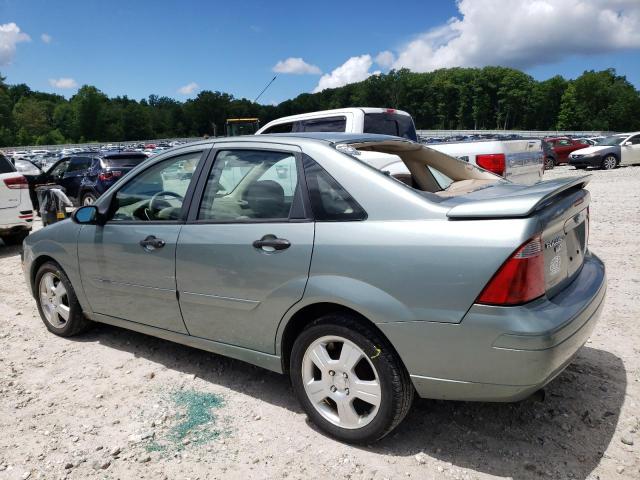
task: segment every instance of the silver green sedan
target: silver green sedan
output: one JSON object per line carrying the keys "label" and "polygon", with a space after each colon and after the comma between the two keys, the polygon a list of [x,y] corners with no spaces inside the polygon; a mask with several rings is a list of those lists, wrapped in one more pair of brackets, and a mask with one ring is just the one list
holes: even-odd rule
{"label": "silver green sedan", "polygon": [[566,368],[590,335],[602,309],[606,286],[604,264],[588,249],[589,209],[588,177],[548,181],[529,186],[513,184],[484,170],[405,139],[376,135],[322,134],[240,136],[190,144],[155,155],[122,178],[93,205],[79,208],[72,217],[29,235],[24,244],[24,271],[46,328],[58,336],[79,334],[94,322],[111,324],[235,358],[290,376],[293,388],[310,418],[326,433],[348,442],[374,442],[393,430],[407,414],[416,393],[425,398],[484,401],[516,401],[534,393]]}

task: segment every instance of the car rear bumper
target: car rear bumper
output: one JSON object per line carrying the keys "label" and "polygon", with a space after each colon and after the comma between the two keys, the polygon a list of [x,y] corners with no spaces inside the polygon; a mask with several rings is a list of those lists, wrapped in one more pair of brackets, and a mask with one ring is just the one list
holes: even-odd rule
{"label": "car rear bumper", "polygon": [[0,220],[0,235],[8,235],[25,231],[29,231],[32,229],[33,219],[33,211],[30,210],[18,211],[18,209],[10,209],[14,211],[8,216],[5,211]]}
{"label": "car rear bumper", "polygon": [[587,340],[592,332],[603,308],[606,289],[605,265],[594,255],[588,254],[580,274],[569,286],[551,299],[545,297],[522,306],[504,307],[473,305],[460,324],[447,324],[428,322],[409,322],[378,325],[391,341],[406,365],[418,394],[426,398],[479,401],[516,401],[526,397],[545,385],[564,370]]}

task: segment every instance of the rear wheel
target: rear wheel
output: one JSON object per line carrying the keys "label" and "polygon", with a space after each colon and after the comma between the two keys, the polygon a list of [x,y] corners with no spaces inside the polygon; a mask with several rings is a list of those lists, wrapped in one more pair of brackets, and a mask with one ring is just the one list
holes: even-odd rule
{"label": "rear wheel", "polygon": [[611,154],[604,157],[601,164],[601,168],[606,170],[615,169],[617,165],[617,159],[613,154],[612,156]]}
{"label": "rear wheel", "polygon": [[82,332],[90,326],[91,322],[85,318],[73,288],[68,278],[60,266],[52,262],[47,262],[40,267],[35,279],[36,299],[38,310],[43,321],[48,330],[57,335],[64,337],[69,337]]}
{"label": "rear wheel", "polygon": [[6,245],[21,245],[24,240],[29,234],[30,232],[25,230],[18,233],[14,233],[9,235],[6,235],[1,237],[3,241]]}
{"label": "rear wheel", "polygon": [[94,194],[90,193],[85,193],[87,194],[84,194],[81,201],[81,205],[84,206],[91,205],[95,202],[97,198]]}
{"label": "rear wheel", "polygon": [[544,161],[544,166],[545,170],[549,170],[554,168],[555,164],[555,162],[553,158],[551,157],[546,157]]}
{"label": "rear wheel", "polygon": [[371,443],[387,435],[403,420],[410,408],[415,393],[408,374],[397,355],[385,339],[374,329],[345,314],[332,314],[321,317],[304,330],[295,341],[290,360],[290,372],[293,388],[308,416],[323,431],[340,440],[357,443]]}

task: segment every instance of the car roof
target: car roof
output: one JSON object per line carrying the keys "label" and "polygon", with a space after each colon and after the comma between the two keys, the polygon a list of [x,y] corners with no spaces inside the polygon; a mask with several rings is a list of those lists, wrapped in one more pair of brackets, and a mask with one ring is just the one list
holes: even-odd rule
{"label": "car roof", "polygon": [[269,137],[270,138],[302,138],[322,141],[330,143],[358,143],[386,141],[394,140],[401,141],[412,141],[401,137],[379,134],[355,133],[333,132],[299,132],[297,133],[263,134],[250,136],[257,139]]}

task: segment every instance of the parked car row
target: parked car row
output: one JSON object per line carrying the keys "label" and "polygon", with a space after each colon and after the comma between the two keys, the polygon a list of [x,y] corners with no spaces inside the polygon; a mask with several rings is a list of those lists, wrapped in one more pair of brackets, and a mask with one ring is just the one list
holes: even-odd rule
{"label": "parked car row", "polygon": [[185,142],[176,140],[175,141],[154,143],[137,143],[115,144],[106,144],[99,147],[74,147],[50,150],[40,149],[34,149],[29,151],[23,150],[9,150],[5,152],[5,156],[14,162],[17,160],[27,160],[31,162],[41,169],[46,170],[53,164],[62,158],[85,152],[102,153],[102,154],[117,151],[138,152],[150,156],[160,153],[170,148],[184,144]]}
{"label": "parked car row", "polygon": [[640,162],[640,132],[616,134],[608,137],[574,138],[564,137],[544,138],[543,145],[545,168],[550,169],[559,164],[569,164],[578,169],[584,169],[588,167],[607,169],[613,169],[620,165],[628,165]]}

